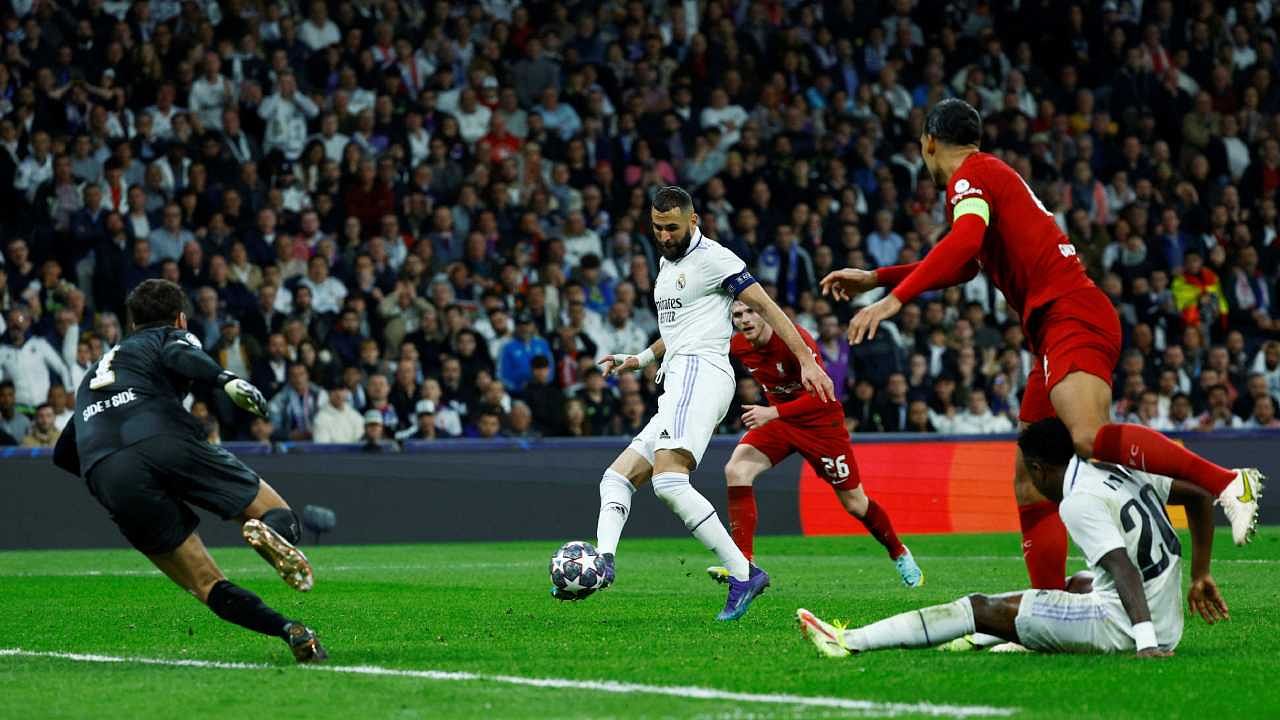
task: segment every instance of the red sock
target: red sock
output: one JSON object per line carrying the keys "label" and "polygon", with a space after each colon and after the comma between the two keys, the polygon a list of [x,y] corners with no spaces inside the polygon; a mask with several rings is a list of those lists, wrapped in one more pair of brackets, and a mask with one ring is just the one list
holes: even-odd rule
{"label": "red sock", "polygon": [[1093,454],[1096,459],[1191,482],[1217,496],[1234,480],[1235,473],[1198,456],[1159,432],[1140,425],[1112,423],[1102,426],[1095,437]]}
{"label": "red sock", "polygon": [[1065,573],[1068,548],[1068,535],[1059,515],[1056,504],[1050,501],[1043,501],[1018,507],[1023,539],[1023,553],[1031,584],[1034,589],[1062,590],[1067,586]]}
{"label": "red sock", "polygon": [[729,512],[729,529],[731,536],[738,547],[749,560],[753,558],[753,543],[757,526],[758,514],[752,486],[728,486]]}
{"label": "red sock", "polygon": [[887,512],[873,500],[869,499],[866,514],[859,519],[877,541],[885,547],[892,559],[896,559],[907,551],[897,536]]}

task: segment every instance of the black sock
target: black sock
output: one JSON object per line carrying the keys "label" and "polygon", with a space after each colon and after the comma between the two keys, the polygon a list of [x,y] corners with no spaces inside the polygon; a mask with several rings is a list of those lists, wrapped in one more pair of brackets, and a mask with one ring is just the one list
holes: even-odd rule
{"label": "black sock", "polygon": [[288,634],[285,628],[291,622],[267,605],[255,594],[226,580],[221,580],[215,584],[208,594],[207,605],[220,618],[253,631],[287,640]]}
{"label": "black sock", "polygon": [[291,508],[277,508],[268,511],[262,515],[261,521],[272,529],[286,540],[292,544],[297,545],[302,538],[297,515]]}

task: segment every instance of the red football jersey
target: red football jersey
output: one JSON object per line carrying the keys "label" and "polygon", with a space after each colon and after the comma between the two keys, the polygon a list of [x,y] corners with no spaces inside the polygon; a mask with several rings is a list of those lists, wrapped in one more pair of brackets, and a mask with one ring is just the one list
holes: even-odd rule
{"label": "red football jersey", "polygon": [[986,201],[990,209],[990,217],[979,261],[995,286],[1002,291],[1011,307],[1024,319],[1055,299],[1078,289],[1094,287],[1077,255],[1075,247],[1057,224],[1055,219],[1019,174],[1005,162],[988,153],[978,152],[970,154],[951,177],[947,191],[948,206],[954,208],[957,203],[969,197],[977,197]]}
{"label": "red football jersey", "polygon": [[[762,387],[771,405],[778,408],[781,419],[797,424],[825,424],[833,421],[843,425],[843,409],[839,402],[824,403],[803,387],[799,362],[775,331],[763,347],[754,347],[741,332],[735,332],[730,341],[730,355],[741,363]],[[796,330],[813,353],[819,365],[825,367],[821,353],[811,335],[797,324]]]}
{"label": "red football jersey", "polygon": [[[994,156],[983,152],[975,152],[966,158],[951,177],[946,191],[948,206],[953,214],[959,204],[974,199],[985,202],[988,217],[980,246],[965,245],[977,254],[952,257],[950,244],[963,243],[967,238],[954,237],[956,230],[942,239],[932,252],[948,259],[944,267],[925,268],[926,273],[914,272],[905,278],[894,292],[901,300],[905,294],[912,297],[942,281],[958,279],[947,273],[970,278],[972,273],[960,272],[960,265],[975,261],[1005,297],[1009,305],[1021,318],[1025,329],[1036,310],[1075,290],[1094,287],[1076,253],[1076,248],[1058,226],[1053,216],[1014,169]],[[897,266],[895,270],[905,271],[914,266]]]}

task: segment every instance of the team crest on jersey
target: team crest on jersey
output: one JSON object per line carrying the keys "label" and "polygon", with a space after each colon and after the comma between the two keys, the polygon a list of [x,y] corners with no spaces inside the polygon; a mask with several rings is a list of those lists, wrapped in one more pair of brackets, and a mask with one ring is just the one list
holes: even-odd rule
{"label": "team crest on jersey", "polygon": [[676,282],[678,289],[683,290],[686,286],[686,279],[684,273],[680,273],[677,277]]}
{"label": "team crest on jersey", "polygon": [[785,374],[785,370],[783,362],[777,362],[776,367],[779,374]]}

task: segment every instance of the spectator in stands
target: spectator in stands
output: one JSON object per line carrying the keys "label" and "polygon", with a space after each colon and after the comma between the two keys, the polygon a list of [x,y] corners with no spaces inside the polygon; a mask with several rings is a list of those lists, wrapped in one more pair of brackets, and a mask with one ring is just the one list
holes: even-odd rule
{"label": "spectator in stands", "polygon": [[923,400],[912,400],[909,406],[908,415],[908,422],[903,431],[917,433],[932,433],[937,432],[930,418],[930,411],[927,403]]}
{"label": "spectator in stands", "polygon": [[498,437],[501,430],[501,418],[499,412],[493,408],[486,408],[479,413],[476,423],[474,437],[482,439],[492,439]]}
{"label": "spectator in stands", "polygon": [[1013,432],[1014,426],[1007,416],[994,414],[988,404],[985,391],[976,387],[970,391],[966,410],[957,414],[947,422],[938,423],[941,416],[933,418],[940,431],[949,434],[988,434]]}
{"label": "spectator in stands", "polygon": [[1260,398],[1254,403],[1252,413],[1244,423],[1243,427],[1251,429],[1271,429],[1280,428],[1280,419],[1276,418],[1275,400],[1268,395]]}
{"label": "spectator in stands", "polygon": [[74,397],[61,385],[54,385],[50,387],[47,401],[54,413],[54,424],[59,432],[65,429],[66,424],[74,417]]}
{"label": "spectator in stands", "polygon": [[576,398],[582,402],[589,434],[596,436],[611,435],[617,434],[617,422],[619,411],[618,401],[613,389],[607,386],[600,368],[593,364],[586,368],[582,389],[577,394]]}
{"label": "spectator in stands", "polygon": [[369,376],[366,386],[366,419],[370,411],[378,412],[382,420],[382,424],[388,431],[393,433],[400,428],[400,418],[395,408],[390,402],[391,387],[390,382],[385,374],[377,373]]}
{"label": "spectator in stands", "polygon": [[360,439],[364,452],[395,452],[399,450],[399,446],[393,440],[388,437],[382,414],[376,410],[367,410],[364,416],[364,432]]}
{"label": "spectator in stands", "polygon": [[1206,409],[1199,419],[1199,430],[1214,430],[1226,428],[1233,429],[1244,427],[1244,422],[1232,412],[1227,387],[1222,384],[1215,384],[1207,390],[1206,401]]}
{"label": "spectator in stands", "polygon": [[[551,350],[546,340],[536,334],[536,328],[532,317],[526,312],[517,316],[515,337],[505,345],[498,362],[498,377],[506,387],[516,392],[523,391],[536,374],[537,358],[543,358],[549,362],[552,358]],[[561,401],[556,400],[551,403],[558,407]],[[535,406],[539,405],[538,400],[530,400]],[[540,410],[549,411],[549,407],[543,406]],[[547,387],[543,382],[538,387]]]}
{"label": "spectator in stands", "polygon": [[422,399],[417,401],[414,407],[415,424],[405,435],[397,435],[397,439],[406,440],[433,440],[437,439],[436,416],[436,407],[434,401],[427,399]]}
{"label": "spectator in stands", "polygon": [[29,417],[17,411],[15,388],[14,381],[7,379],[0,379],[0,431],[5,435],[4,442],[10,445],[16,445],[21,439],[26,437],[31,427],[31,423]]}
{"label": "spectator in stands", "polygon": [[194,235],[182,226],[183,219],[181,206],[176,202],[170,202],[164,206],[162,214],[162,225],[151,231],[148,237],[150,243],[151,257],[152,262],[160,262],[166,260],[179,260],[182,256],[187,244],[195,241]]}
{"label": "spectator in stands", "polygon": [[[307,275],[299,282],[299,288],[306,287],[311,293],[309,309],[322,314],[335,314],[340,311],[343,301],[349,292],[341,280],[330,275],[329,259],[322,255],[316,255],[311,257],[307,264]],[[298,299],[295,293],[295,305]],[[295,306],[295,314],[299,311]]]}
{"label": "spectator in stands", "polygon": [[0,347],[0,378],[11,381],[16,391],[17,406],[30,409],[45,401],[54,376],[61,382],[66,383],[69,372],[60,354],[42,337],[29,335],[31,317],[29,312],[14,306],[6,315],[7,329]]}
{"label": "spectator in stands", "polygon": [[881,419],[882,427],[885,432],[901,432],[906,431],[909,419],[908,386],[905,375],[901,373],[893,373],[889,377],[885,393],[885,398],[876,411]]}
{"label": "spectator in stands", "polygon": [[339,387],[328,391],[328,401],[317,411],[313,421],[313,441],[319,443],[355,443],[360,441],[364,430],[363,416],[349,404],[349,397],[346,389]]}
{"label": "spectator in stands", "polygon": [[288,385],[269,402],[271,423],[275,429],[277,440],[308,441],[312,439],[314,429],[313,424],[316,413],[327,401],[327,391],[311,382],[310,372],[304,364],[296,362],[288,367]]}
{"label": "spectator in stands", "polygon": [[505,419],[505,426],[501,433],[503,437],[519,439],[536,439],[542,435],[533,427],[533,415],[528,405],[522,401],[517,400],[511,404],[511,408]]}
{"label": "spectator in stands", "polygon": [[47,403],[41,403],[36,409],[33,422],[21,443],[23,447],[51,448],[55,445],[60,434],[55,421],[55,413],[51,405]]}

